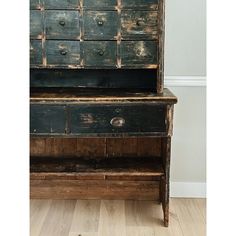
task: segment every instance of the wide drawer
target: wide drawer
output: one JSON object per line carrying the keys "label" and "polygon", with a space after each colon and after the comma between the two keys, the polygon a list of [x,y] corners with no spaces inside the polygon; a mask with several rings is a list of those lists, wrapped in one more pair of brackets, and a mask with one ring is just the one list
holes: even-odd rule
{"label": "wide drawer", "polygon": [[69,107],[70,115],[70,134],[82,134],[84,133],[89,134],[98,133],[96,134],[113,133],[124,133],[161,132],[165,132],[166,128],[165,119],[165,107],[160,105],[145,105],[141,104],[131,105],[113,105],[108,104],[104,105],[82,105],[78,106],[74,105]]}
{"label": "wide drawer", "polygon": [[31,104],[30,129],[32,135],[43,135],[48,136],[52,135],[73,136],[116,136],[125,135],[129,136],[156,135],[165,135],[167,130],[166,111],[166,105],[147,103],[149,104],[136,103],[138,104],[69,104],[65,105],[59,104]]}
{"label": "wide drawer", "polygon": [[31,104],[30,109],[30,133],[33,134],[61,134],[65,133],[66,123],[66,116],[65,109],[66,107],[62,105],[45,105]]}

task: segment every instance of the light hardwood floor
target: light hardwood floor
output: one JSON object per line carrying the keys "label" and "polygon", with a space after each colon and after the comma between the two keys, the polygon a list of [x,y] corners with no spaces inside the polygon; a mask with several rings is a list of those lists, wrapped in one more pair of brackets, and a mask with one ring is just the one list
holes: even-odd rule
{"label": "light hardwood floor", "polygon": [[30,200],[30,235],[33,236],[205,236],[206,226],[206,199],[171,199],[170,206],[170,224],[168,228],[163,227],[161,206],[157,202],[149,201],[95,200]]}

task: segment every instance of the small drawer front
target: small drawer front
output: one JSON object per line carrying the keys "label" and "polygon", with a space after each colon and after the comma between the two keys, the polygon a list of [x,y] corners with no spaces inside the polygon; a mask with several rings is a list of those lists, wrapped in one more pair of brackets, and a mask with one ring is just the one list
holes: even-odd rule
{"label": "small drawer front", "polygon": [[122,42],[121,43],[121,60],[122,66],[136,66],[138,65],[148,67],[156,66],[157,62],[157,43],[154,41],[124,41]]}
{"label": "small drawer front", "polygon": [[41,8],[40,0],[30,0],[30,9],[36,9],[34,10],[39,9]]}
{"label": "small drawer front", "polygon": [[42,57],[43,59],[42,52],[42,41],[40,40],[31,40],[30,43],[30,65],[42,65]]}
{"label": "small drawer front", "polygon": [[79,0],[44,0],[44,5],[45,9],[77,9],[79,6]]}
{"label": "small drawer front", "polygon": [[100,67],[98,66],[107,67],[115,67],[116,65],[116,55],[117,47],[116,42],[110,41],[84,41],[82,45],[83,55],[83,63],[85,67]]}
{"label": "small drawer front", "polygon": [[158,16],[156,11],[122,11],[121,16],[121,32],[122,38],[147,38],[147,36],[156,39],[157,37],[158,21],[157,23]]}
{"label": "small drawer front", "polygon": [[31,10],[30,13],[30,37],[34,39],[41,39],[43,34],[43,20],[41,11],[37,10]]}
{"label": "small drawer front", "polygon": [[56,11],[52,10],[50,11],[46,11],[45,14],[46,37],[48,39],[78,39],[80,38],[79,19],[79,15],[78,11]]}
{"label": "small drawer front", "polygon": [[56,66],[65,65],[78,66],[80,63],[80,42],[78,41],[63,41],[51,40],[47,40],[46,43],[46,54],[47,64]]}
{"label": "small drawer front", "polygon": [[136,8],[143,9],[143,8],[147,9],[151,9],[156,10],[158,8],[158,4],[159,0],[122,0],[122,6],[123,8],[127,8],[131,9]]}
{"label": "small drawer front", "polygon": [[166,132],[165,115],[165,107],[160,105],[144,105],[140,104],[132,105],[112,105],[107,104],[103,105],[79,105],[81,106],[72,105],[69,107],[70,117],[70,134],[88,134],[95,133],[93,134],[126,133],[147,133]]}
{"label": "small drawer front", "polygon": [[65,106],[59,105],[41,105],[31,104],[30,109],[30,133],[33,134],[57,134],[55,133],[61,134],[65,133],[66,123],[66,117]]}
{"label": "small drawer front", "polygon": [[94,39],[101,39],[105,40],[114,39],[117,34],[118,16],[116,11],[85,11],[84,14],[84,38],[89,40]]}
{"label": "small drawer front", "polygon": [[83,0],[83,4],[84,8],[86,8],[93,9],[91,8],[98,9],[111,9],[115,8],[115,7],[117,4],[117,0]]}

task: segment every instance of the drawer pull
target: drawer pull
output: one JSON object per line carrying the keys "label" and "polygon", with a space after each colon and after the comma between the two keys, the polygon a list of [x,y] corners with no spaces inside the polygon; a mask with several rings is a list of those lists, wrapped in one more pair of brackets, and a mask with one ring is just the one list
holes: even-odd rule
{"label": "drawer pull", "polygon": [[136,21],[136,25],[139,26],[145,25],[143,24],[145,23],[144,20],[140,19],[139,19]]}
{"label": "drawer pull", "polygon": [[123,127],[125,123],[125,119],[124,119],[121,117],[115,117],[111,119],[110,124],[115,127]]}
{"label": "drawer pull", "polygon": [[100,26],[102,26],[104,23],[104,21],[102,20],[97,20],[97,24]]}
{"label": "drawer pull", "polygon": [[65,21],[64,20],[60,20],[59,23],[61,26],[65,26]]}
{"label": "drawer pull", "polygon": [[67,50],[63,49],[61,50],[60,51],[61,56],[62,55],[66,55],[67,54]]}
{"label": "drawer pull", "polygon": [[99,49],[98,51],[98,55],[103,56],[104,54],[104,50],[103,49]]}

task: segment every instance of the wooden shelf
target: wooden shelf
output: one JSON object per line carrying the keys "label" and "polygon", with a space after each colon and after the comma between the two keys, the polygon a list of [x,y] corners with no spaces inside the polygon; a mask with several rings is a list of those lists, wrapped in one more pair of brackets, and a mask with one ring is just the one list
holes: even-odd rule
{"label": "wooden shelf", "polygon": [[128,102],[132,101],[136,102],[149,101],[155,101],[173,104],[177,102],[177,98],[167,89],[164,89],[163,94],[159,94],[145,90],[140,91],[136,89],[123,90],[119,89],[97,89],[67,88],[61,89],[63,88],[31,88],[30,99],[31,103],[36,102],[54,102],[52,103],[59,102],[75,102],[79,103],[86,102],[115,102],[113,101],[119,102],[123,101]]}
{"label": "wooden shelf", "polygon": [[88,177],[101,179],[105,179],[110,176],[123,177],[140,177],[138,176],[147,177],[161,177],[164,173],[161,162],[160,163],[160,158],[156,157],[130,157],[97,159],[75,158],[52,158],[32,157],[30,165],[31,179],[63,178],[70,179],[77,179],[83,177]]}

